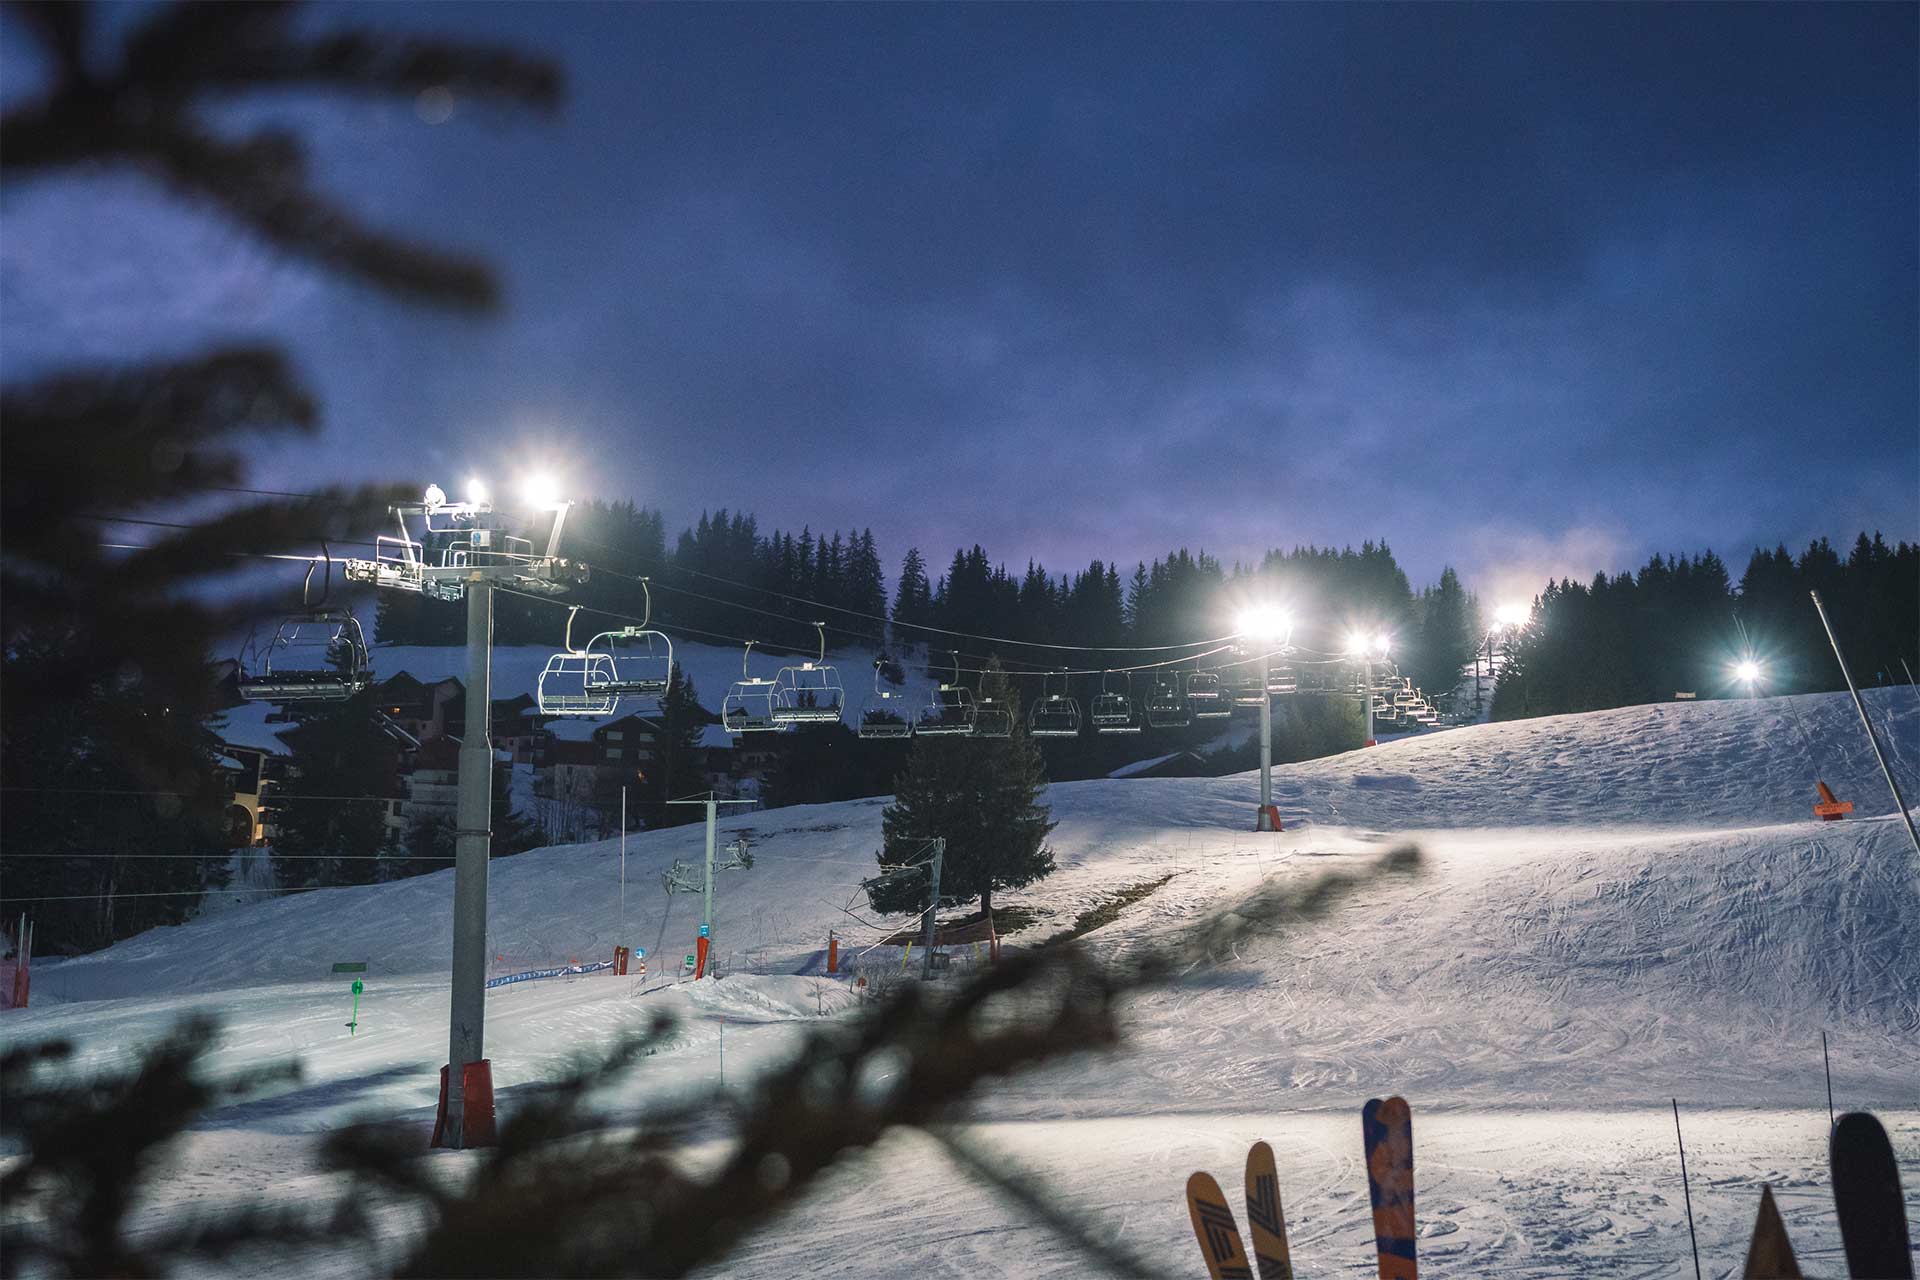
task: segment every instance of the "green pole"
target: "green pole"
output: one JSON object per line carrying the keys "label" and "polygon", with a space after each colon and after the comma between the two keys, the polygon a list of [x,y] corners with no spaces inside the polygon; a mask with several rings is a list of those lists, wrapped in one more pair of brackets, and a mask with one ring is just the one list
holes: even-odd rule
{"label": "green pole", "polygon": [[358,1000],[363,990],[363,982],[359,979],[355,979],[352,984],[351,989],[353,996],[353,1011],[348,1025],[350,1032],[350,1037],[357,1035],[357,1010]]}

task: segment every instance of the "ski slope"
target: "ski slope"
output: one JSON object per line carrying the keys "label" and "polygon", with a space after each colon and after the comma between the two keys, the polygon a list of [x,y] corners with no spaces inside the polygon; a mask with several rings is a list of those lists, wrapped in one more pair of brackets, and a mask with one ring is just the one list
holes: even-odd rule
{"label": "ski slope", "polygon": [[[1396,1091],[1414,1102],[1425,1270],[1437,1276],[1691,1275],[1667,1100],[1680,1099],[1707,1274],[1738,1266],[1761,1181],[1772,1183],[1809,1274],[1841,1271],[1825,1176],[1821,1030],[1832,1039],[1835,1102],[1880,1111],[1901,1154],[1910,1201],[1920,1185],[1920,870],[1845,695],[1641,707],[1433,733],[1275,771],[1285,833],[1249,832],[1259,778],[1098,780],[1050,787],[1057,874],[1004,902],[1032,908],[1038,921],[1013,942],[1038,941],[1124,889],[1155,885],[1088,942],[1120,951],[1169,936],[1272,879],[1354,867],[1407,839],[1427,855],[1422,877],[1370,887],[1320,925],[1245,945],[1235,957],[1133,1001],[1126,1047],[1006,1082],[971,1110],[978,1137],[1043,1175],[1119,1241],[1178,1275],[1201,1271],[1179,1195],[1188,1171],[1205,1166],[1234,1188],[1247,1142],[1272,1140],[1302,1274],[1366,1274],[1370,1233],[1357,1132],[1360,1102]],[[899,966],[897,949],[863,950],[899,922],[875,919],[854,887],[873,867],[883,799],[723,817],[722,840],[748,833],[757,864],[720,877],[713,934],[729,976],[696,985],[661,976],[692,944],[698,901],[660,892],[663,871],[702,852],[698,826],[629,837],[623,916],[618,841],[541,850],[492,864],[490,952],[501,969],[606,956],[617,941],[645,947],[655,967],[647,983],[594,975],[490,991],[486,1041],[504,1101],[663,1008],[681,1017],[680,1036],[627,1086],[634,1100],[739,1083],[790,1048],[799,1029],[852,1003],[846,984],[815,975],[829,927],[867,973]],[[112,1061],[189,1009],[219,1013],[229,1030],[215,1062],[232,1067],[298,1054],[309,1070],[299,1092],[222,1112],[184,1146],[180,1187],[312,1187],[311,1135],[357,1114],[429,1117],[445,1045],[451,873],[390,884],[326,890],[241,907],[36,971],[35,1007],[0,1021],[0,1041],[74,1035],[87,1062]],[[901,1134],[818,1189],[802,1211],[748,1246],[715,1275],[1078,1275],[1085,1261],[953,1170],[919,1138]],[[1920,704],[1906,688],[1869,697],[1902,785],[1920,794]],[[345,980],[326,976],[336,959],[369,963],[359,1035],[347,1037]],[[1812,820],[1816,776],[1857,807],[1843,823]]]}

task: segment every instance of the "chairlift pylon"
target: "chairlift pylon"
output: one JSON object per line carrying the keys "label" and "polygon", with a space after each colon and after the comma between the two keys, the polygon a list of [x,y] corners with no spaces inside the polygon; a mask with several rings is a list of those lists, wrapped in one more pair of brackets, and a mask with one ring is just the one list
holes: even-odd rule
{"label": "chairlift pylon", "polygon": [[604,717],[612,715],[618,709],[619,695],[609,689],[617,676],[611,655],[573,647],[572,626],[581,607],[570,606],[567,618],[563,650],[550,656],[537,681],[536,702],[542,715],[572,717]]}
{"label": "chairlift pylon", "polygon": [[825,642],[824,623],[816,621],[814,625],[818,635],[818,660],[782,667],[776,676],[771,712],[776,724],[836,722],[841,719],[844,703],[844,691],[835,668],[824,663]]}
{"label": "chairlift pylon", "polygon": [[[671,638],[651,627],[651,597],[647,578],[640,581],[647,600],[641,624],[598,633],[587,643],[586,652],[596,658],[603,656],[607,661],[589,664],[587,686],[590,692],[613,694],[617,697],[662,697],[671,685],[674,660]],[[622,649],[633,647],[644,640],[645,652],[623,653]]]}
{"label": "chairlift pylon", "polygon": [[939,683],[931,695],[929,702],[921,711],[915,725],[916,734],[927,735],[966,736],[975,731],[976,709],[971,691],[959,682],[958,651],[951,651],[954,676],[952,683]]}
{"label": "chairlift pylon", "polygon": [[896,740],[910,738],[913,732],[913,723],[906,696],[900,692],[881,688],[882,658],[876,657],[873,664],[874,676],[874,692],[863,707],[857,732],[859,737],[867,739]]}
{"label": "chairlift pylon", "polygon": [[1112,692],[1108,687],[1108,677],[1114,672],[1106,671],[1101,674],[1101,689],[1092,702],[1090,718],[1096,733],[1117,734],[1132,734],[1141,732],[1141,727],[1133,718],[1130,673],[1121,672],[1126,682],[1127,693]]}
{"label": "chairlift pylon", "polygon": [[[372,678],[362,629],[349,608],[329,606],[332,560],[325,542],[321,543],[325,572],[321,594],[315,600],[310,585],[318,561],[310,561],[302,588],[302,613],[283,618],[256,674],[240,674],[236,688],[242,699],[280,704],[346,701],[369,687]],[[314,660],[304,663],[294,660],[296,653],[311,655]],[[280,670],[275,670],[275,656],[280,655]]]}
{"label": "chairlift pylon", "polygon": [[1047,675],[1042,674],[1042,695],[1029,710],[1027,736],[1035,738],[1056,738],[1077,737],[1081,729],[1081,718],[1078,704],[1066,693],[1066,676],[1062,672],[1063,692],[1056,694],[1049,691]]}
{"label": "chairlift pylon", "polygon": [[778,731],[785,727],[774,718],[774,681],[751,677],[748,672],[748,659],[755,642],[750,640],[745,643],[742,661],[742,679],[733,683],[723,701],[722,712],[722,726],[728,733],[738,735],[742,733]]}

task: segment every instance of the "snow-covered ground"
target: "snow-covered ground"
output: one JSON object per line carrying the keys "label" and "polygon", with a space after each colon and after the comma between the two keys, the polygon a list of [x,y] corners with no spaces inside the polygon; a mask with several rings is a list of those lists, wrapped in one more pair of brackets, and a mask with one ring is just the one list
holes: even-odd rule
{"label": "snow-covered ground", "polygon": [[[1366,1274],[1371,1254],[1357,1110],[1367,1097],[1401,1092],[1414,1104],[1424,1254],[1434,1276],[1691,1275],[1668,1101],[1679,1098],[1707,1274],[1737,1271],[1762,1181],[1772,1183],[1811,1274],[1841,1271],[1825,1172],[1821,1030],[1831,1037],[1835,1103],[1879,1111],[1901,1152],[1910,1205],[1920,1193],[1920,872],[1847,698],[1827,695],[1634,708],[1429,734],[1275,771],[1284,834],[1249,832],[1258,778],[1099,780],[1051,787],[1058,873],[1010,901],[1036,909],[1035,941],[1123,889],[1164,880],[1088,941],[1124,949],[1164,936],[1274,878],[1352,867],[1407,839],[1427,854],[1424,876],[1370,887],[1321,924],[1243,947],[1236,958],[1132,1002],[1126,1048],[1010,1081],[973,1107],[978,1138],[1053,1180],[1064,1197],[1173,1276],[1201,1271],[1180,1196],[1187,1172],[1210,1167],[1231,1188],[1250,1140],[1273,1141],[1302,1274]],[[143,936],[36,972],[35,1007],[0,1021],[0,1044],[55,1034],[79,1038],[85,1063],[116,1060],[190,1009],[218,1013],[229,1029],[215,1064],[236,1067],[298,1054],[308,1080],[287,1097],[229,1108],[190,1137],[162,1196],[181,1199],[267,1183],[298,1195],[315,1134],[355,1114],[430,1116],[445,1037],[450,872],[406,881],[285,897]],[[872,870],[883,801],[869,800],[724,818],[721,838],[750,831],[757,864],[721,877],[713,932],[729,976],[699,985],[661,976],[692,944],[698,902],[659,889],[669,863],[700,856],[698,826],[630,837],[622,916],[618,841],[543,850],[494,863],[489,903],[497,968],[606,956],[617,941],[647,947],[654,974],[645,982],[597,975],[504,987],[488,995],[487,1045],[503,1100],[663,1008],[681,1017],[678,1041],[635,1074],[631,1097],[714,1085],[739,1082],[789,1050],[800,1028],[849,1004],[846,986],[816,974],[829,927],[862,965],[899,964],[898,950],[861,951],[885,932],[854,888]],[[806,1205],[715,1275],[1083,1275],[1085,1260],[963,1178],[921,1139],[901,1134],[818,1189]],[[1920,706],[1906,688],[1870,696],[1908,796],[1920,794]],[[347,982],[327,975],[336,960],[369,962],[359,1036],[346,1036]],[[1813,821],[1816,777],[1857,805],[1846,822]]]}

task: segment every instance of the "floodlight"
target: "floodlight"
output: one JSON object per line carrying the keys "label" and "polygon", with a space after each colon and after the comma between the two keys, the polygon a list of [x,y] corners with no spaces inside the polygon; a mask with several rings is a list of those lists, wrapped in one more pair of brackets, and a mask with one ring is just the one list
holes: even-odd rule
{"label": "floodlight", "polygon": [[1390,637],[1384,632],[1373,637],[1373,652],[1376,657],[1384,658],[1390,649]]}
{"label": "floodlight", "polygon": [[1290,632],[1292,620],[1287,611],[1272,605],[1261,605],[1248,608],[1241,613],[1238,620],[1238,629],[1241,634],[1258,639],[1270,641],[1282,640]]}
{"label": "floodlight", "polygon": [[473,477],[468,480],[467,487],[467,493],[468,501],[474,504],[485,504],[488,500],[488,492],[484,481],[477,477]]}
{"label": "floodlight", "polygon": [[1515,628],[1524,626],[1531,619],[1532,609],[1530,603],[1510,602],[1500,605],[1495,612],[1496,624],[1502,627]]}
{"label": "floodlight", "polygon": [[525,480],[523,492],[528,503],[537,508],[544,509],[559,505],[558,487],[551,476],[544,474],[537,474]]}
{"label": "floodlight", "polygon": [[431,509],[440,507],[446,503],[446,493],[436,484],[429,484],[426,489],[423,498],[424,505]]}
{"label": "floodlight", "polygon": [[1752,684],[1758,681],[1762,674],[1762,668],[1760,663],[1752,659],[1745,659],[1734,664],[1733,673],[1736,679],[1747,684]]}

